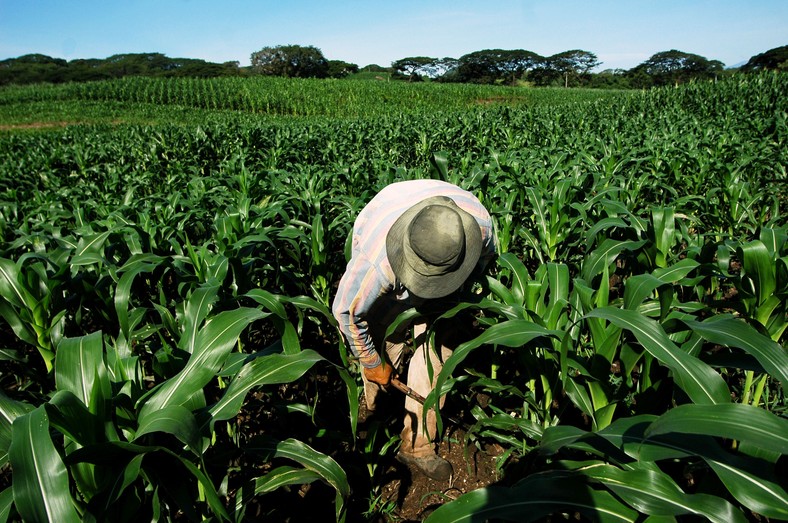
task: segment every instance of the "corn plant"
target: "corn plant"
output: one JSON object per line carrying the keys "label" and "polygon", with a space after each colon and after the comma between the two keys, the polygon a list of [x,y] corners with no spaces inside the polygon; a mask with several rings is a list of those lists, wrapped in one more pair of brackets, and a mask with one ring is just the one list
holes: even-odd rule
{"label": "corn plant", "polygon": [[[281,354],[269,351],[238,358],[232,352],[244,328],[268,314],[257,308],[241,308],[210,314],[218,290],[215,286],[198,288],[184,305],[176,358],[182,361],[170,363],[172,371],[149,391],[141,375],[138,358],[109,350],[102,332],[60,340],[55,368],[56,392],[48,402],[25,414],[26,406],[5,400],[3,413],[11,432],[11,445],[6,449],[14,472],[13,504],[23,519],[80,520],[88,516],[98,518],[122,512],[135,519],[140,510],[151,511],[151,517],[182,511],[195,517],[202,512],[221,520],[240,520],[243,516],[241,500],[233,512],[220,498],[218,487],[227,477],[212,478],[208,466],[216,436],[216,424],[236,416],[249,389],[295,380],[323,358],[315,353],[292,345],[294,338],[286,335],[290,348]],[[337,490],[337,519],[343,518],[343,500],[349,495],[343,471],[330,458],[293,439],[270,440],[264,446],[275,456],[294,460],[312,472],[304,477],[329,481]],[[242,495],[257,495],[279,475],[286,479],[292,466],[257,479],[257,484]],[[217,378],[230,384],[221,391],[218,401],[208,402],[203,390]],[[127,369],[137,367],[137,374],[115,374],[119,358],[133,360],[120,366]],[[56,451],[57,440],[50,439],[50,429],[63,439],[62,451]],[[262,447],[253,443],[246,451],[259,453]],[[172,473],[180,477],[177,488]],[[75,491],[66,486],[73,481]]]}
{"label": "corn plant", "polygon": [[785,451],[786,301],[786,75],[761,74],[675,88],[626,93],[449,85],[242,79],[136,79],[0,89],[0,124],[79,120],[82,125],[0,132],[0,329],[6,336],[0,350],[0,520],[176,518],[230,520],[297,518],[302,505],[338,521],[397,513],[381,493],[396,440],[388,430],[359,427],[360,376],[327,308],[347,259],[352,219],[380,188],[398,180],[429,178],[451,181],[475,193],[492,213],[500,251],[489,272],[455,302],[435,312],[436,329],[457,318],[467,332],[436,380],[467,425],[463,444],[497,443],[500,483],[444,503],[429,520],[574,518],[609,520],[708,519],[714,521],[785,520],[786,495],[780,473]]}

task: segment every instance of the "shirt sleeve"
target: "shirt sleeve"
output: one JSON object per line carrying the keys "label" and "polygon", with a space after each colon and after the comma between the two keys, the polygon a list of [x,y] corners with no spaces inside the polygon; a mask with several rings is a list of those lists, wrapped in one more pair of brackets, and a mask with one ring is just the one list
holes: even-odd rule
{"label": "shirt sleeve", "polygon": [[482,229],[483,233],[483,245],[479,264],[483,271],[495,257],[497,253],[497,239],[491,222],[489,226]]}
{"label": "shirt sleeve", "polygon": [[367,314],[378,299],[392,290],[390,285],[382,278],[378,270],[363,256],[354,256],[348,264],[346,271],[340,281],[335,299],[332,306],[332,313],[337,320],[339,328],[354,355],[358,357],[362,366],[369,368],[378,366],[381,361],[373,341],[369,328]]}

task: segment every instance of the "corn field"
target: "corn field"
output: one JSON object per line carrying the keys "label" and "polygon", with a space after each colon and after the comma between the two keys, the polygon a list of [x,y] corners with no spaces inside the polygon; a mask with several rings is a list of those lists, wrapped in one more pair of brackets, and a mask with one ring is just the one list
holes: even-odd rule
{"label": "corn field", "polygon": [[[437,322],[463,314],[473,319],[473,337],[456,349],[438,377],[438,388],[468,423],[465,444],[498,444],[501,482],[445,500],[425,521],[552,521],[566,517],[589,521],[776,521],[788,519],[786,414],[788,297],[788,75],[765,74],[642,92],[604,93],[429,84],[253,79],[133,79],[61,86],[8,87],[0,96],[0,521],[249,521],[252,501],[270,521],[283,521],[298,509],[278,502],[306,484],[323,495],[308,503],[318,519],[377,522],[387,511],[378,494],[383,471],[397,444],[385,426],[359,440],[360,373],[328,309],[345,266],[354,216],[377,191],[393,181],[437,177],[476,193],[494,218],[500,251],[493,267],[460,302],[440,312]],[[83,124],[29,129],[10,125],[77,113],[83,107]]]}

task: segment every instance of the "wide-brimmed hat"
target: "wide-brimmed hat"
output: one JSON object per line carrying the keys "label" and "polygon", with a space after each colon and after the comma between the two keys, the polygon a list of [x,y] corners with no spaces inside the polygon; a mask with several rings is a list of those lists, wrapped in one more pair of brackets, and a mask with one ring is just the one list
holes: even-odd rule
{"label": "wide-brimmed hat", "polygon": [[463,284],[479,261],[482,245],[481,230],[476,220],[456,204],[451,198],[444,196],[435,196],[423,200],[410,207],[394,222],[386,238],[387,255],[394,273],[411,294],[424,299],[440,298],[452,293]]}

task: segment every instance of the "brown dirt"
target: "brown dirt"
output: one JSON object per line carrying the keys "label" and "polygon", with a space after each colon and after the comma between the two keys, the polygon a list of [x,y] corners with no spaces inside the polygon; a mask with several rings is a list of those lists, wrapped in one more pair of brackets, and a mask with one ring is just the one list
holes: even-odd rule
{"label": "brown dirt", "polygon": [[[438,445],[437,454],[453,464],[454,473],[448,482],[444,482],[433,480],[417,470],[410,469],[395,460],[385,469],[383,477],[390,478],[382,485],[381,492],[382,504],[388,504],[391,509],[374,521],[382,523],[399,522],[420,522],[441,505],[457,498],[463,494],[489,485],[499,481],[500,475],[496,465],[496,459],[504,451],[497,443],[481,445],[466,440],[466,433],[464,429],[453,425],[445,419],[443,436]],[[366,420],[367,414],[363,400],[360,409],[360,420]],[[400,428],[398,419],[395,427]],[[355,516],[350,514],[351,520]]]}
{"label": "brown dirt", "polygon": [[[13,124],[0,124],[0,132],[6,131],[27,130],[45,129],[62,128],[70,126],[88,124],[92,122],[84,121],[50,121],[48,122],[36,122]],[[118,119],[114,119],[110,121],[104,122],[113,125],[119,125],[125,123],[123,120]]]}
{"label": "brown dirt", "polygon": [[75,122],[60,121],[62,122],[35,122],[24,124],[6,124],[0,125],[0,131],[4,131],[26,129],[35,129],[52,128],[65,127],[77,123]]}

